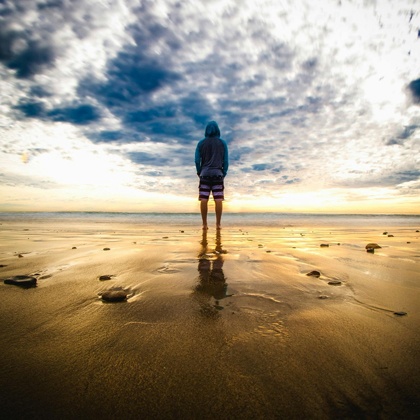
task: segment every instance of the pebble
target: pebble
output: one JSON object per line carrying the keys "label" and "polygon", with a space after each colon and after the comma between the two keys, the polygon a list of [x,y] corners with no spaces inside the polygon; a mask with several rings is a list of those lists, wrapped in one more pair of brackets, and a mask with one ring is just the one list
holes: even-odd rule
{"label": "pebble", "polygon": [[383,235],[387,235],[389,233],[387,232],[383,232]]}
{"label": "pebble", "polygon": [[320,299],[328,299],[328,296],[325,295],[321,295],[317,298]]}
{"label": "pebble", "polygon": [[111,280],[112,276],[110,275],[101,275],[99,278],[99,280]]}
{"label": "pebble", "polygon": [[103,293],[101,297],[103,301],[112,302],[121,302],[126,300],[127,298],[127,294],[125,291],[119,290],[110,290],[112,291],[107,291]]}
{"label": "pebble", "polygon": [[77,249],[77,247],[73,246],[72,249]]}
{"label": "pebble", "polygon": [[329,247],[329,244],[321,244],[320,247]]}
{"label": "pebble", "polygon": [[315,271],[312,271],[306,274],[308,276],[316,277],[319,278],[321,274],[319,271],[313,270]]}
{"label": "pebble", "polygon": [[342,282],[337,280],[331,280],[333,281],[329,281],[328,284],[331,285],[336,285],[334,286],[338,285],[337,286],[342,284]]}
{"label": "pebble", "polygon": [[383,248],[376,243],[368,243],[365,248],[368,250],[369,249],[378,249]]}
{"label": "pebble", "polygon": [[389,233],[388,237],[394,237],[394,235],[390,234]]}
{"label": "pebble", "polygon": [[398,312],[394,312],[394,315],[400,316],[404,316],[407,315],[407,312],[401,311],[396,311]]}
{"label": "pebble", "polygon": [[369,253],[374,253],[374,248],[368,248],[365,250]]}
{"label": "pebble", "polygon": [[35,277],[23,275],[18,275],[4,280],[5,285],[6,284],[10,284],[28,288],[29,287],[35,287],[37,282],[37,280]]}
{"label": "pebble", "polygon": [[111,249],[109,248],[103,248],[104,251],[109,251]]}

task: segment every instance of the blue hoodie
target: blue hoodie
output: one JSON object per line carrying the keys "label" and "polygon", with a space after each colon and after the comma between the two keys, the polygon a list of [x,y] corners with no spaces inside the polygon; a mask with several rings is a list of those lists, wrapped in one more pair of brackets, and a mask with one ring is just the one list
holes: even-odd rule
{"label": "blue hoodie", "polygon": [[229,164],[228,155],[228,150],[226,142],[220,138],[220,129],[215,121],[212,121],[207,124],[205,131],[205,138],[199,141],[196,148],[195,155],[195,163],[198,176],[221,176],[225,177],[227,173]]}

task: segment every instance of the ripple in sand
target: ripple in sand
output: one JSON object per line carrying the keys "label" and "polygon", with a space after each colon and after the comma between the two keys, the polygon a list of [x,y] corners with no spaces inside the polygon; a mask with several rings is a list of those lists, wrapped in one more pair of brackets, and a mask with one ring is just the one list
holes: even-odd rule
{"label": "ripple in sand", "polygon": [[165,263],[164,266],[163,266],[156,270],[158,271],[156,272],[168,274],[172,273],[176,273],[180,271],[179,270],[171,267],[169,263]]}

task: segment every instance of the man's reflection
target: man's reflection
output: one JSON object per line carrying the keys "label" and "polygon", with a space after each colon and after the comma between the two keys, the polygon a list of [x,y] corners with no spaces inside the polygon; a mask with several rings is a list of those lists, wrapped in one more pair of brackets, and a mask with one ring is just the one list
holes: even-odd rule
{"label": "man's reflection", "polygon": [[220,300],[231,295],[226,295],[227,289],[226,279],[223,270],[224,261],[223,256],[226,252],[222,249],[221,238],[221,233],[218,229],[216,236],[216,246],[213,252],[208,249],[207,230],[203,229],[201,247],[198,256],[198,260],[199,282],[195,289],[195,295],[199,302],[201,307],[201,312],[207,316],[218,316],[218,311],[224,308],[220,304]]}

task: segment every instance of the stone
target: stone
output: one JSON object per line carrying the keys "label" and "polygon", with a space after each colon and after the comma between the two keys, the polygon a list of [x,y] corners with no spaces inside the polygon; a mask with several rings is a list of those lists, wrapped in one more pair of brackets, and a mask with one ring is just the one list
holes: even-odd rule
{"label": "stone", "polygon": [[4,282],[5,284],[9,284],[27,288],[36,286],[37,280],[35,277],[23,275],[18,275],[13,277],[5,279]]}
{"label": "stone", "polygon": [[320,247],[329,247],[329,244],[320,244]]}
{"label": "stone", "polygon": [[72,249],[77,249],[77,247],[73,246]]}
{"label": "stone", "polygon": [[110,275],[101,275],[99,278],[99,280],[103,281],[106,280],[111,280],[112,276]]}
{"label": "stone", "polygon": [[109,248],[103,248],[103,251],[108,251],[111,249]]}
{"label": "stone", "polygon": [[329,281],[328,284],[331,285],[337,286],[342,284],[342,282],[337,280],[331,280],[333,281]]}
{"label": "stone", "polygon": [[103,293],[101,297],[103,301],[110,302],[121,302],[126,300],[127,298],[127,294],[125,291],[121,290],[111,290]]}
{"label": "stone", "polygon": [[369,253],[372,253],[373,254],[375,250],[374,248],[368,248],[365,250]]}
{"label": "stone", "polygon": [[394,237],[394,235],[390,234],[388,234],[388,237]]}
{"label": "stone", "polygon": [[401,311],[396,311],[398,312],[394,312],[394,315],[400,316],[404,316],[407,315],[407,312]]}
{"label": "stone", "polygon": [[328,296],[325,295],[321,295],[317,298],[320,299],[328,299]]}
{"label": "stone", "polygon": [[368,243],[365,248],[368,250],[369,249],[378,249],[382,248],[382,247],[375,243]]}
{"label": "stone", "polygon": [[307,276],[311,276],[314,277],[319,278],[321,274],[319,271],[313,270],[315,271],[312,271],[306,274]]}
{"label": "stone", "polygon": [[383,232],[383,235],[387,235],[389,233],[387,232]]}

